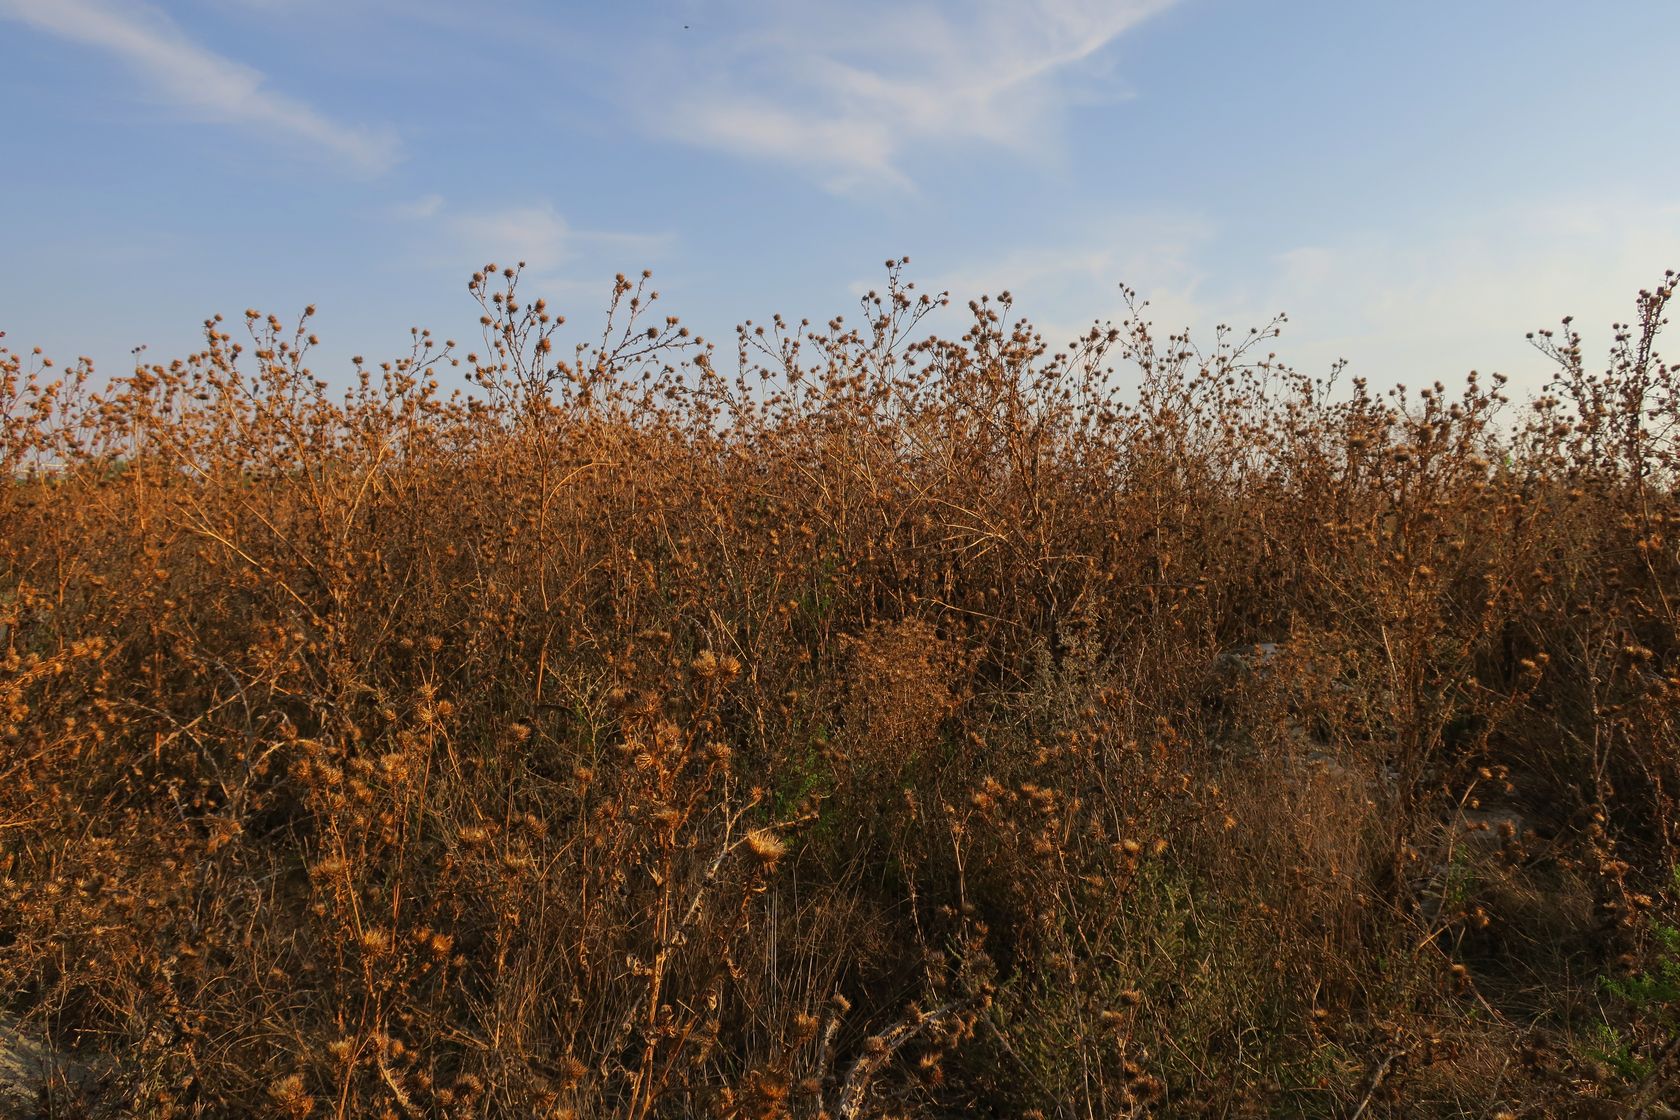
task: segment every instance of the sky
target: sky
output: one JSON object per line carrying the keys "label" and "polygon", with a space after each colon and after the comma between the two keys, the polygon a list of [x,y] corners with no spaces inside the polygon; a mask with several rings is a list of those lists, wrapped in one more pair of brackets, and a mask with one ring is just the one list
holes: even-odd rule
{"label": "sky", "polygon": [[544,296],[580,328],[599,325],[614,273],[653,269],[663,309],[729,349],[738,321],[855,315],[858,294],[881,283],[885,259],[905,255],[918,288],[953,295],[943,328],[958,334],[967,299],[1004,290],[1057,343],[1120,311],[1120,283],[1141,291],[1159,328],[1261,325],[1280,310],[1291,319],[1275,350],[1298,369],[1320,374],[1339,358],[1375,383],[1453,381],[1472,368],[1538,387],[1548,368],[1523,335],[1574,313],[1598,353],[1638,292],[1680,264],[1680,147],[1671,104],[1680,4],[1659,0],[1588,4],[1530,0],[1425,0],[1403,5],[1311,0],[628,0],[588,4],[502,0],[0,0],[0,326],[12,348],[40,346],[61,361],[88,354],[104,374],[195,350],[207,315],[318,310],[317,373],[349,383],[349,355],[400,356],[415,325],[470,343],[479,336],[466,278],[483,263],[527,261],[526,293]]}

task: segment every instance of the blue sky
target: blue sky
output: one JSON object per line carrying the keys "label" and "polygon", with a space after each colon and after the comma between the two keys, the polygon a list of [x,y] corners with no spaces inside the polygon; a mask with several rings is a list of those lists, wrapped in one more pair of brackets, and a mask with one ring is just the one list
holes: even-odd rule
{"label": "blue sky", "polygon": [[1377,382],[1451,380],[1473,367],[1536,385],[1545,368],[1522,334],[1575,312],[1595,342],[1680,255],[1680,154],[1670,97],[1680,6],[1669,0],[1599,4],[1459,0],[1401,5],[1279,0],[847,0],[670,0],[581,5],[530,0],[0,0],[0,129],[10,170],[0,180],[0,325],[13,343],[123,371],[136,344],[163,359],[193,350],[202,318],[252,306],[287,317],[316,302],[322,374],[341,378],[348,356],[404,353],[410,325],[476,339],[466,276],[484,261],[530,261],[530,286],[582,326],[598,323],[614,272],[653,268],[666,310],[726,344],[736,321],[849,313],[889,256],[910,255],[912,279],[958,299],[1009,288],[1024,312],[1064,338],[1116,310],[1122,280],[1151,297],[1160,326],[1256,325],[1281,309],[1292,317],[1278,352],[1314,372],[1340,357]]}

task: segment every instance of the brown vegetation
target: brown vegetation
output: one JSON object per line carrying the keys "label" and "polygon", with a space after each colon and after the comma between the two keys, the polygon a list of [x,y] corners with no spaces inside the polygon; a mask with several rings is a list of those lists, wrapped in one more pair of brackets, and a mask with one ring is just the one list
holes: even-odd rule
{"label": "brown vegetation", "polygon": [[39,1089],[43,1115],[115,1106],[148,1116],[1540,1116],[1590,1105],[1611,1116],[1653,1109],[1677,1079],[1680,503],[1675,485],[1680,379],[1652,350],[1675,279],[1644,295],[1602,375],[1589,372],[1576,334],[1541,335],[1559,378],[1532,404],[1506,404],[1499,378],[1385,393],[1301,377],[1260,353],[1275,330],[1220,334],[1208,351],[1132,318],[1052,354],[1005,298],[978,302],[960,340],[923,337],[930,309],[895,263],[858,324],[743,327],[734,374],[628,280],[597,343],[557,352],[558,319],[492,265],[473,278],[486,338],[476,354],[426,335],[340,396],[307,370],[308,332],[247,312],[244,334],[212,320],[202,353],[96,387],[88,371],[0,350],[0,1007],[63,1054],[104,1055],[97,1087],[60,1079]]}

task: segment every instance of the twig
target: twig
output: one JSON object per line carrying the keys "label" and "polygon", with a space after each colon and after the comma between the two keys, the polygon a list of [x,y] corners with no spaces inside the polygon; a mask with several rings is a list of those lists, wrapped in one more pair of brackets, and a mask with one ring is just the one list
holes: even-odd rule
{"label": "twig", "polygon": [[1395,1063],[1416,1048],[1417,1042],[1400,1050],[1391,1051],[1374,1066],[1366,1076],[1367,1088],[1360,1102],[1348,1116],[1348,1120],[1358,1120],[1366,1111],[1377,1092],[1392,1072]]}
{"label": "twig", "polygon": [[948,1002],[929,1012],[916,1014],[870,1040],[869,1046],[853,1065],[839,1091],[834,1112],[836,1120],[858,1120],[874,1076],[901,1047],[926,1028],[965,1009],[973,1003],[972,999]]}

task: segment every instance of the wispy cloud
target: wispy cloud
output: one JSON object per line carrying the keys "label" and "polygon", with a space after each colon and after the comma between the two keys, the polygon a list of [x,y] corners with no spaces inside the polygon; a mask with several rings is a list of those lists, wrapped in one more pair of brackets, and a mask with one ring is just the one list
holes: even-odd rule
{"label": "wispy cloud", "polygon": [[568,222],[548,203],[448,215],[447,226],[455,241],[485,259],[511,264],[522,259],[532,271],[540,274],[552,272],[575,256],[578,248],[577,237]]}
{"label": "wispy cloud", "polygon": [[415,220],[430,218],[438,214],[444,206],[445,199],[437,193],[429,193],[415,199],[394,205],[391,211],[392,215],[400,219]]}
{"label": "wispy cloud", "polygon": [[1379,385],[1455,382],[1471,369],[1508,374],[1520,395],[1537,389],[1551,370],[1523,336],[1573,312],[1592,354],[1609,345],[1609,323],[1631,317],[1636,290],[1659,282],[1664,267],[1680,267],[1680,206],[1661,199],[1631,197],[1564,199],[1509,205],[1450,226],[1342,231],[1319,242],[1278,251],[1235,276],[1221,263],[1232,254],[1227,230],[1193,215],[1163,213],[1127,221],[1094,221],[1080,236],[959,262],[933,273],[921,288],[949,290],[957,309],[974,296],[1011,290],[1017,311],[1033,321],[1054,348],[1084,333],[1094,321],[1119,318],[1124,309],[1116,285],[1128,282],[1151,304],[1144,316],[1164,331],[1190,328],[1197,342],[1207,342],[1220,321],[1244,331],[1286,311],[1290,319],[1280,340],[1268,345],[1296,369],[1316,375],[1347,358],[1350,372]]}
{"label": "wispy cloud", "polygon": [[631,270],[647,266],[668,250],[673,239],[669,235],[576,229],[550,202],[540,201],[488,207],[452,208],[441,195],[430,194],[393,208],[392,215],[402,220],[425,223],[451,267],[474,267],[492,260],[506,267],[523,260],[532,275],[546,282],[557,282],[580,270],[584,272]]}
{"label": "wispy cloud", "polygon": [[688,63],[660,67],[664,77],[643,80],[644,111],[657,129],[689,142],[802,168],[837,192],[880,184],[911,186],[904,158],[917,145],[974,142],[1021,150],[1034,148],[1055,131],[1063,108],[1084,93],[1073,80],[1100,78],[1099,54],[1118,38],[1177,0],[981,0],[977,3],[925,0],[865,0],[839,7],[810,0],[740,0],[708,9],[707,47]]}
{"label": "wispy cloud", "polygon": [[1514,203],[1468,227],[1350,233],[1277,255],[1269,274],[1253,279],[1247,296],[1226,290],[1227,304],[1254,307],[1260,302],[1289,310],[1292,322],[1278,350],[1302,369],[1320,370],[1339,357],[1349,358],[1351,371],[1381,382],[1452,381],[1471,369],[1509,374],[1520,391],[1535,389],[1551,371],[1525,340],[1526,331],[1554,325],[1564,314],[1574,314],[1592,355],[1608,348],[1610,324],[1632,316],[1636,291],[1660,281],[1663,269],[1680,263],[1680,207],[1668,201],[1626,197]]}
{"label": "wispy cloud", "polygon": [[1126,219],[1095,220],[1074,239],[1014,250],[956,263],[933,274],[920,288],[949,292],[958,316],[971,298],[1010,291],[1019,312],[1032,321],[1054,350],[1084,335],[1094,323],[1119,319],[1125,311],[1119,285],[1132,284],[1149,303],[1149,318],[1174,331],[1204,319],[1203,290],[1212,274],[1207,264],[1218,232],[1211,222],[1195,214],[1159,211]]}
{"label": "wispy cloud", "polygon": [[361,174],[387,170],[399,157],[398,143],[390,133],[344,125],[326,117],[306,103],[269,88],[264,73],[216,53],[193,41],[163,11],[131,0],[0,0],[0,16],[55,36],[104,51],[122,60],[162,98],[205,120],[274,129],[340,158]]}

